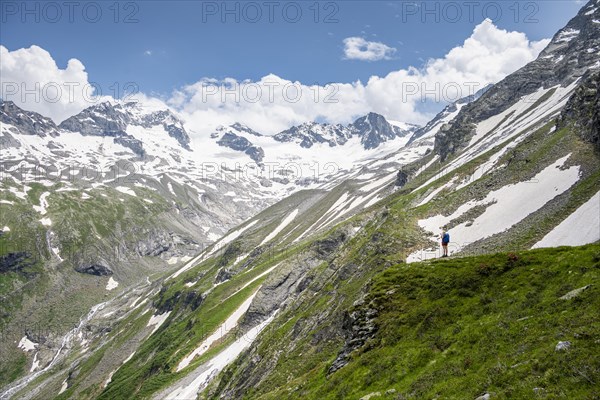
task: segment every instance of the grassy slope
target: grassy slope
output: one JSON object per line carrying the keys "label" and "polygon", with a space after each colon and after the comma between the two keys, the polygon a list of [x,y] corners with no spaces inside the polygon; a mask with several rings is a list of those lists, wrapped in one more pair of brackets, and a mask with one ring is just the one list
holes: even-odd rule
{"label": "grassy slope", "polygon": [[[142,197],[152,199],[153,204],[146,203],[140,198],[126,195],[108,188],[91,191],[89,200],[81,200],[82,191],[56,191],[62,184],[46,187],[38,183],[32,183],[23,200],[5,189],[16,186],[9,180],[0,182],[0,198],[14,203],[0,205],[1,228],[6,225],[11,229],[0,236],[0,257],[15,252],[26,252],[31,257],[27,259],[28,266],[21,271],[0,273],[0,337],[4,339],[0,351],[4,362],[0,364],[0,387],[29,371],[25,354],[11,343],[19,340],[25,333],[62,335],[77,324],[81,316],[86,314],[91,306],[105,299],[106,292],[104,288],[107,278],[75,273],[72,260],[83,255],[90,257],[98,255],[114,263],[118,255],[113,251],[106,251],[115,240],[115,232],[123,233],[119,240],[132,238],[132,233],[127,231],[127,227],[146,227],[155,225],[154,220],[168,209],[166,201],[150,190],[135,188]],[[50,229],[61,242],[56,244],[66,262],[60,263],[49,253],[46,241],[46,233]],[[43,216],[33,209],[31,205],[40,205],[39,197],[45,192],[51,192],[47,214]],[[43,217],[49,217],[53,221],[50,228],[43,226],[39,220]],[[85,297],[81,297],[80,292],[88,293]],[[97,238],[102,236],[104,243]]]}
{"label": "grassy slope", "polygon": [[[430,176],[436,176],[436,165],[423,173],[418,182],[411,182],[404,188],[372,208],[369,213],[357,216],[353,220],[365,219],[370,221],[357,238],[347,244],[325,270],[333,277],[328,285],[310,288],[295,308],[284,313],[264,332],[253,350],[240,358],[222,374],[219,382],[215,382],[205,397],[216,398],[247,381],[244,374],[260,375],[260,383],[254,388],[236,393],[233,397],[262,398],[320,398],[327,392],[326,398],[358,398],[372,390],[393,387],[393,382],[384,383],[377,379],[401,361],[391,356],[382,364],[377,361],[384,353],[371,353],[363,358],[356,374],[342,371],[352,370],[351,366],[327,378],[326,372],[345,342],[341,330],[344,313],[352,309],[352,303],[359,298],[375,274],[392,264],[398,265],[408,252],[423,245],[423,239],[416,226],[416,220],[440,211],[428,204],[415,209],[411,207],[429,188],[410,193]],[[450,212],[470,198],[514,182],[528,179],[558,158],[571,153],[571,162],[582,166],[582,180],[567,193],[562,203],[549,214],[541,214],[542,223],[532,232],[535,221],[525,226],[513,240],[506,239],[492,245],[502,251],[506,249],[526,249],[597,191],[598,158],[591,150],[591,146],[584,144],[567,130],[552,132],[550,122],[499,161],[506,167],[477,181],[461,190],[447,195],[441,200]],[[508,141],[430,185],[436,187],[456,176],[467,176],[494,153],[509,143]],[[408,393],[414,392],[413,383],[417,386],[426,381],[427,369],[422,369],[409,379],[403,381],[407,386],[397,386]],[[529,293],[530,299],[517,302],[513,310],[526,310],[536,304],[536,286],[524,287],[522,294]],[[498,301],[509,302],[513,294],[503,285],[492,288],[507,298],[500,300],[487,289],[477,296],[491,299],[491,305]],[[436,279],[437,272],[432,272],[422,290],[432,289],[442,298],[441,290],[449,283]],[[453,268],[456,280],[473,263],[495,260],[493,255],[466,260],[465,268]],[[411,341],[403,351],[420,343],[420,349],[426,348],[431,344],[422,336]],[[428,334],[440,337],[440,346],[444,347],[446,329],[430,330]],[[487,373],[487,364],[477,359],[466,362],[477,366],[479,373]],[[544,282],[522,276],[523,284],[540,285]],[[545,261],[552,261],[552,250],[538,252]],[[578,315],[587,315],[587,324],[593,315],[593,308],[585,308]],[[427,389],[414,398],[434,397],[435,392]],[[570,282],[563,276],[569,272],[565,271],[556,277],[555,284]],[[415,369],[414,360],[407,364],[400,364],[407,372]],[[326,276],[315,270],[316,281],[323,281]],[[486,387],[480,385],[468,393],[481,393]],[[436,359],[440,364],[440,371],[445,371],[448,365]],[[537,327],[539,333],[547,322],[541,321]],[[462,335],[462,340],[475,334],[467,332]],[[552,350],[560,337],[547,346]],[[471,320],[472,329],[481,322]],[[255,366],[251,359],[262,359]],[[452,319],[459,310],[451,310]],[[348,264],[353,267],[341,274]],[[588,363],[587,367],[593,369],[598,366]],[[533,335],[526,340],[540,339]],[[551,290],[566,289],[564,285]],[[461,262],[449,261],[440,265]],[[421,352],[414,357],[424,357]],[[480,356],[487,350],[480,349]],[[453,394],[457,398],[464,398],[458,394]],[[427,357],[426,364],[433,360]]]}
{"label": "grassy slope", "polygon": [[[600,245],[589,245],[585,247],[549,249],[435,261],[408,265],[398,264],[377,275],[370,286],[365,304],[378,310],[376,335],[363,349],[354,353],[349,365],[327,377],[328,361],[325,357],[302,376],[289,382],[280,381],[281,386],[271,391],[258,391],[247,398],[343,399],[394,389],[396,394],[387,398],[474,398],[486,392],[492,393],[495,398],[531,398],[535,396],[534,388],[541,388],[541,398],[591,399],[600,394],[597,384],[600,380],[600,361],[598,357],[600,333]],[[559,296],[586,285],[593,285],[573,300],[560,300]],[[554,351],[558,341],[569,341],[573,344],[569,350],[561,352]],[[299,365],[306,361],[300,356],[294,360]],[[279,371],[282,380],[288,371]]]}
{"label": "grassy slope", "polygon": [[[277,368],[253,391],[246,394],[252,398],[262,396],[269,398],[279,395],[303,397],[326,393],[331,397],[350,395],[385,386],[369,372],[367,384],[355,385],[359,380],[354,374],[338,381],[334,378],[352,370],[352,364],[327,378],[325,373],[344,342],[340,329],[344,314],[353,307],[354,301],[361,296],[373,276],[388,267],[399,264],[410,250],[423,244],[423,239],[416,225],[416,220],[429,214],[433,208],[428,205],[412,210],[410,204],[429,188],[407,195],[419,182],[411,182],[404,190],[372,207],[370,211],[352,219],[349,223],[366,224],[365,228],[336,254],[333,260],[324,263],[308,274],[311,281],[303,297],[281,315],[264,333],[258,345],[258,352],[266,359],[276,360]],[[194,311],[181,301],[192,292],[202,293],[211,287],[218,269],[218,259],[209,260],[170,282],[154,302],[159,308],[169,301],[174,303],[174,313],[161,329],[140,347],[135,357],[116,373],[107,389],[100,396],[101,388],[96,387],[80,394],[81,398],[142,398],[173,382],[187,371],[174,374],[174,368],[183,356],[191,351],[207,333],[213,330],[262,282],[263,278],[219,307],[221,301],[250,279],[282,259],[291,259],[294,254],[311,243],[314,239],[280,252],[276,249],[254,260],[254,269],[247,274],[243,274],[220,286]],[[559,156],[571,152],[586,165],[585,184],[580,185],[582,194],[568,204],[571,211],[595,192],[592,178],[597,177],[597,158],[591,157],[587,149],[578,142],[565,148],[573,138],[569,132],[560,131],[551,135],[549,123],[517,149],[516,163],[509,163],[507,169],[446,197],[444,201],[450,208],[463,202],[465,198],[485,185],[488,190],[535,174],[534,166],[550,163]],[[449,181],[452,175],[467,176],[494,152],[490,152],[429,186],[434,187]],[[192,364],[188,371],[207,359],[233,340],[233,334]],[[229,368],[223,375],[222,384],[236,378],[234,368]],[[363,358],[362,373],[369,369],[372,362],[382,368],[374,359]],[[435,165],[420,177],[420,181],[436,174]],[[528,168],[523,168],[522,155],[534,156],[527,161]],[[184,283],[199,279],[198,283],[189,289]],[[235,255],[251,250],[244,245]],[[244,357],[236,362],[236,367],[244,366]],[[501,161],[506,161],[515,155],[508,153]],[[388,385],[402,391],[405,387]],[[89,363],[94,364],[98,359],[90,358]],[[414,383],[423,376],[414,376]],[[536,238],[544,233],[537,231]]]}

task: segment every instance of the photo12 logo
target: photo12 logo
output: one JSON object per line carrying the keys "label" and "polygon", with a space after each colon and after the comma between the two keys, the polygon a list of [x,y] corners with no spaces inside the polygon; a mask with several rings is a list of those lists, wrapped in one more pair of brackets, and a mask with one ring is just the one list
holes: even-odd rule
{"label": "photo12 logo", "polygon": [[38,103],[42,102],[51,103],[74,103],[82,99],[87,103],[94,104],[103,101],[103,96],[109,96],[115,99],[120,99],[126,102],[135,101],[135,95],[140,93],[139,86],[134,82],[114,82],[105,87],[96,82],[92,82],[83,84],[79,82],[20,82],[2,81],[0,85],[0,94],[4,101],[13,101],[16,103]]}
{"label": "photo12 logo", "polygon": [[250,1],[246,2],[234,1],[202,1],[202,7],[201,18],[203,23],[211,22],[232,23],[259,23],[263,22],[272,23],[280,22],[293,23],[297,23],[303,20],[307,20],[316,23],[325,23],[330,24],[339,22],[338,15],[340,9],[339,3],[330,1],[326,2],[315,1],[313,2],[301,2],[289,1],[285,2],[275,1],[266,1],[260,2]]}
{"label": "photo12 logo", "polygon": [[465,22],[474,23],[485,19],[489,19],[496,23],[504,19],[511,20],[515,23],[537,23],[540,21],[536,17],[540,9],[539,3],[531,1],[515,1],[511,2],[505,1],[500,2],[494,1],[425,1],[417,2],[404,0],[401,4],[402,23],[406,23],[410,21],[419,21],[423,23],[438,23],[442,22],[451,23]]}
{"label": "photo12 logo", "polygon": [[282,100],[284,103],[297,103],[305,98],[315,103],[338,103],[339,86],[334,83],[329,83],[322,86],[318,84],[307,86],[294,82],[283,83],[276,81],[265,81],[258,83],[254,82],[232,83],[221,83],[205,82],[200,87],[201,99],[203,103],[224,103],[228,102],[241,103],[267,103],[272,104]]}
{"label": "photo12 logo", "polygon": [[140,9],[139,3],[131,1],[124,2],[118,1],[97,2],[93,1],[65,1],[61,2],[51,1],[2,1],[0,10],[2,23],[14,22],[29,23],[57,23],[61,22],[76,23],[97,23],[101,21],[130,24],[139,22],[138,16]]}

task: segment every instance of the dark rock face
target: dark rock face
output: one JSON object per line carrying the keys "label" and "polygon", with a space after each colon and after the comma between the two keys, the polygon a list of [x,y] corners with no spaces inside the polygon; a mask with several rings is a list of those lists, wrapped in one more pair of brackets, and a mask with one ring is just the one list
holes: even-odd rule
{"label": "dark rock face", "polygon": [[177,291],[168,297],[164,297],[168,289],[168,286],[163,286],[159,293],[159,300],[153,304],[156,309],[158,314],[162,314],[166,312],[172,311],[177,308],[181,311],[188,307],[192,309],[192,311],[198,308],[204,300],[206,296],[198,290],[186,291]]}
{"label": "dark rock face", "polygon": [[312,245],[317,254],[322,258],[326,258],[330,256],[346,241],[347,237],[344,232],[339,232],[322,240],[316,241]]}
{"label": "dark rock face", "polygon": [[224,282],[232,278],[234,276],[233,275],[230,270],[224,268],[224,269],[219,270],[215,279],[214,283],[217,284]]}
{"label": "dark rock face", "polygon": [[0,149],[5,149],[13,147],[17,148],[21,147],[21,143],[6,131],[2,133],[2,136],[0,136]]}
{"label": "dark rock face", "polygon": [[369,339],[373,338],[377,330],[374,320],[378,314],[376,309],[366,306],[362,300],[355,304],[355,308],[352,312],[345,313],[343,320],[342,327],[345,338],[345,343],[338,355],[336,359],[328,370],[328,375],[340,369],[348,363],[350,354],[354,351],[364,346]]}
{"label": "dark rock face", "polygon": [[114,106],[107,102],[87,108],[78,114],[63,121],[59,126],[62,129],[73,132],[79,132],[85,136],[98,136],[109,137],[126,136],[125,132],[127,125],[131,122],[132,118],[120,105]]}
{"label": "dark rock face", "polygon": [[257,163],[261,163],[264,158],[265,154],[263,149],[260,147],[252,145],[243,152],[246,154],[253,160]]}
{"label": "dark rock face", "polygon": [[216,143],[221,146],[230,148],[237,151],[244,151],[253,145],[250,141],[243,137],[235,135],[234,133],[228,132],[223,135],[223,137]]}
{"label": "dark rock face", "polygon": [[192,292],[188,292],[183,301],[183,304],[190,307],[192,311],[196,310],[202,303],[204,301],[205,297],[201,292],[197,291],[190,291]]}
{"label": "dark rock face", "polygon": [[540,54],[538,58],[495,85],[479,99],[463,107],[458,115],[447,128],[436,136],[434,149],[443,161],[450,155],[467,145],[474,133],[475,124],[500,113],[514,104],[522,97],[530,94],[542,87],[547,88],[560,84],[564,86],[568,85],[584,75],[592,67],[597,68],[597,64],[600,59],[598,51],[587,51],[600,48],[600,24],[592,22],[600,19],[600,9],[597,5],[595,0],[590,0],[568,24],[555,35],[550,43]]}
{"label": "dark rock face", "polygon": [[218,145],[229,148],[234,150],[243,152],[248,155],[257,163],[261,163],[264,157],[264,150],[260,147],[254,145],[247,139],[241,136],[239,136],[231,132],[226,132],[217,142]]}
{"label": "dark rock face", "polygon": [[579,86],[570,98],[557,121],[557,129],[570,125],[582,139],[595,145],[598,150],[600,150],[600,72],[596,72],[588,75]]}
{"label": "dark rock face", "polygon": [[169,136],[174,137],[185,150],[191,151],[189,145],[190,139],[186,132],[182,126],[177,126],[173,124],[165,124],[164,129],[168,132]]}
{"label": "dark rock face", "polygon": [[169,232],[158,230],[152,230],[145,233],[145,239],[138,241],[135,246],[135,251],[138,255],[143,256],[158,257],[177,248],[177,246],[183,245],[185,247],[198,244],[195,241],[187,237],[181,236],[173,232]]}
{"label": "dark rock face", "polygon": [[26,111],[17,106],[11,101],[0,101],[0,122],[4,124],[10,124],[18,131],[14,133],[29,135],[36,135],[42,137],[50,136],[55,137],[59,135],[58,129],[56,125],[51,119],[44,117],[36,112]]}
{"label": "dark rock face", "polygon": [[98,136],[120,138],[114,141],[133,150],[138,156],[142,157],[143,149],[142,142],[125,133],[128,125],[142,126],[149,129],[159,125],[163,127],[169,136],[174,137],[184,149],[191,150],[189,146],[190,139],[181,121],[170,110],[161,110],[140,116],[133,113],[137,106],[135,102],[114,105],[108,102],[104,102],[88,108],[78,114],[63,121],[59,126],[62,129],[73,132],[79,132],[85,136]]}
{"label": "dark rock face", "polygon": [[113,138],[114,143],[120,144],[125,147],[131,150],[141,159],[145,158],[146,153],[143,147],[143,143],[139,140],[130,135],[125,135],[118,137]]}
{"label": "dark rock face", "polygon": [[357,119],[352,125],[355,134],[361,137],[361,143],[365,149],[374,149],[384,142],[395,138],[401,134],[400,129],[389,124],[385,118],[381,115],[370,112],[367,116]]}
{"label": "dark rock face", "polygon": [[400,170],[397,175],[395,183],[396,186],[401,187],[405,186],[408,183],[409,177],[406,171],[402,170]]}
{"label": "dark rock face", "polygon": [[233,128],[250,134],[254,136],[260,137],[262,136],[261,134],[246,126],[239,123],[234,123],[232,126]]}
{"label": "dark rock face", "polygon": [[97,263],[93,263],[91,264],[83,264],[76,267],[75,270],[80,273],[88,274],[98,276],[108,276],[113,274],[113,271],[108,267],[104,265]]}
{"label": "dark rock face", "polygon": [[242,249],[240,241],[234,241],[226,247],[218,261],[217,264],[220,268],[226,266],[231,263],[242,253]]}
{"label": "dark rock face", "polygon": [[22,271],[26,267],[32,265],[30,258],[32,258],[30,254],[26,252],[12,252],[14,253],[9,253],[0,257],[0,273],[14,272],[18,272]]}

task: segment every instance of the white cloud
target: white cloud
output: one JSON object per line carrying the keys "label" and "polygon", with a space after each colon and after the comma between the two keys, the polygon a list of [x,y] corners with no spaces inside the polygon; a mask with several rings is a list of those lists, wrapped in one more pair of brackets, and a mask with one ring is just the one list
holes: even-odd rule
{"label": "white cloud", "polygon": [[148,56],[151,56],[153,53],[153,51],[151,50],[145,50],[144,54]]}
{"label": "white cloud", "polygon": [[[184,116],[190,128],[198,134],[210,133],[219,125],[241,122],[264,134],[274,134],[293,125],[312,120],[319,120],[335,123],[347,123],[370,111],[378,112],[393,120],[424,124],[432,117],[430,110],[442,108],[446,103],[467,95],[490,83],[495,83],[535,58],[549,41],[532,42],[522,33],[499,29],[489,20],[485,20],[475,28],[470,37],[441,58],[431,59],[420,68],[411,67],[394,71],[384,76],[373,76],[365,83],[359,81],[328,85],[305,85],[299,82],[292,82],[273,74],[267,75],[257,81],[240,81],[230,78],[219,80],[204,78],[173,93],[166,102]],[[0,46],[0,62],[2,82],[24,82],[33,88],[33,82],[69,82],[87,83],[87,75],[82,64],[74,59],[70,60],[66,69],[59,69],[50,55],[43,48],[33,47],[10,52]],[[29,96],[25,103],[16,102],[25,109],[37,111],[59,121],[92,104],[79,97],[69,103],[31,102],[33,96]],[[147,100],[152,96],[135,96]],[[158,100],[154,100],[157,105],[163,104]]]}
{"label": "white cloud", "polygon": [[367,61],[378,61],[384,59],[390,59],[392,55],[396,52],[396,49],[379,42],[368,41],[360,37],[349,37],[343,40],[344,46],[344,59]]}
{"label": "white cloud", "polygon": [[87,107],[99,100],[95,96],[98,87],[88,82],[88,76],[84,66],[80,61],[74,58],[69,60],[65,69],[59,68],[49,52],[37,46],[10,51],[5,47],[0,45],[0,98],[13,101],[19,106],[28,110],[38,112],[45,116],[52,118],[56,122],[60,122]]}
{"label": "white cloud", "polygon": [[[221,81],[205,78],[176,92],[169,103],[184,111],[194,130],[204,133],[210,131],[217,125],[242,122],[263,133],[272,134],[302,122],[318,119],[334,123],[347,123],[359,116],[371,111],[380,113],[391,119],[420,124],[426,123],[433,115],[424,111],[432,102],[438,111],[447,103],[469,95],[490,83],[495,83],[534,59],[550,40],[530,42],[524,33],[506,31],[498,28],[489,20],[485,20],[475,28],[470,37],[461,45],[454,48],[441,58],[431,59],[421,68],[410,67],[392,72],[385,76],[372,76],[367,82],[339,83],[328,86],[307,86],[270,74],[255,82],[240,82],[230,78]],[[293,94],[292,85],[301,88],[302,97],[297,101],[289,101]],[[255,101],[253,94],[258,87],[263,94]],[[283,92],[286,87],[291,95],[286,97]]]}

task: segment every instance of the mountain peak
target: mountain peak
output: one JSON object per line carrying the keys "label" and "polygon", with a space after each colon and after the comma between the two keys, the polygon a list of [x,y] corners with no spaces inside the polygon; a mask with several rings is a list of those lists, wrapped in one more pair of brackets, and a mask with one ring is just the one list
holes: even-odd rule
{"label": "mountain peak", "polygon": [[48,136],[55,137],[59,135],[58,128],[54,122],[49,118],[43,116],[37,112],[27,111],[19,107],[12,101],[8,101],[0,100],[0,122],[13,126],[17,133],[28,135],[36,135],[42,137]]}
{"label": "mountain peak", "polygon": [[548,45],[536,59],[496,84],[478,99],[463,107],[444,133],[436,136],[434,149],[440,156],[443,161],[451,154],[466,146],[474,135],[476,124],[504,111],[525,97],[540,90],[556,86],[567,87],[591,71],[600,70],[600,61],[598,50],[600,46],[600,6],[597,0],[592,0],[556,34]]}
{"label": "mountain peak", "polygon": [[62,122],[60,128],[73,132],[79,132],[85,136],[122,137],[128,136],[126,130],[129,125],[141,126],[149,129],[153,127],[162,125],[167,134],[177,140],[184,149],[189,150],[190,139],[183,122],[169,109],[156,110],[149,112],[143,112],[141,105],[136,102],[116,102],[104,101],[89,107]]}
{"label": "mountain peak", "polygon": [[318,143],[326,143],[331,147],[343,145],[352,137],[357,136],[361,138],[361,143],[365,149],[369,150],[377,147],[384,142],[399,137],[403,137],[417,129],[413,125],[405,124],[406,130],[399,123],[391,124],[383,115],[372,112],[369,113],[357,119],[352,123],[346,126],[335,124],[319,123],[312,121],[303,123],[283,131],[275,135],[274,139],[281,142],[294,142],[305,148],[309,148]]}
{"label": "mountain peak", "polygon": [[358,118],[351,126],[355,135],[359,136],[361,139],[361,143],[365,149],[373,149],[377,147],[382,143],[399,137],[403,137],[412,134],[413,130],[404,130],[399,127],[389,123],[384,116],[370,111],[366,116]]}

